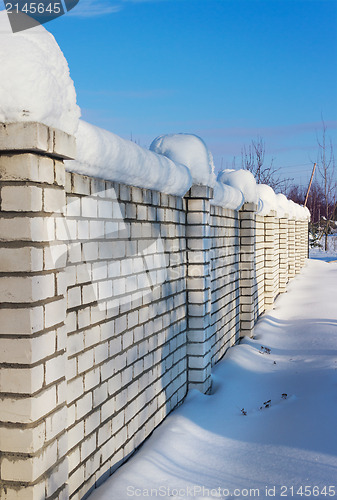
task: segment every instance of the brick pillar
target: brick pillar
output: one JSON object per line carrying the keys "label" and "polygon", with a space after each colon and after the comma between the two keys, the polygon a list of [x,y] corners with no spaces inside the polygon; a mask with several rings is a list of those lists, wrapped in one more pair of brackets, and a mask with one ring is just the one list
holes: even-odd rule
{"label": "brick pillar", "polygon": [[188,370],[188,380],[189,388],[195,388],[207,394],[211,388],[211,348],[210,333],[211,299],[210,279],[211,265],[209,245],[210,229],[210,199],[212,195],[212,189],[205,186],[194,185],[186,195],[187,219],[186,235],[187,241],[187,311],[188,319],[187,342]]}
{"label": "brick pillar", "polygon": [[66,363],[66,333],[64,327],[66,310],[64,269],[66,258],[66,247],[57,241],[58,221],[62,216],[65,199],[64,183],[65,177],[63,159],[73,157],[75,143],[72,137],[37,123],[0,124],[0,172],[1,184],[0,244],[1,264],[0,297],[2,305],[0,311],[0,406],[1,500],[36,500],[60,498],[67,498],[66,483],[68,476],[66,422],[67,418],[65,373]]}
{"label": "brick pillar", "polygon": [[301,269],[301,225],[302,225],[300,220],[296,220],[295,223],[295,274],[299,273]]}
{"label": "brick pillar", "polygon": [[307,257],[307,249],[308,241],[306,228],[307,224],[307,220],[302,220],[300,221],[301,225],[301,245],[300,264],[301,269],[305,264],[305,260]]}
{"label": "brick pillar", "polygon": [[288,276],[289,280],[293,278],[294,277],[296,273],[295,272],[295,220],[293,219],[289,219],[288,222]]}
{"label": "brick pillar", "polygon": [[280,241],[279,237],[280,229],[280,219],[276,216],[275,215],[274,234],[274,288],[274,301],[280,292],[279,288],[280,266],[280,245],[279,247]]}
{"label": "brick pillar", "polygon": [[265,299],[265,310],[268,310],[272,308],[274,303],[275,291],[275,247],[275,212],[271,212],[269,216],[265,216],[265,285],[264,289]]}
{"label": "brick pillar", "polygon": [[256,212],[257,208],[255,204],[250,203],[246,203],[239,212],[240,228],[240,318],[240,336],[252,336],[254,325],[258,315],[258,300],[257,291],[256,268],[255,242],[256,232]]}
{"label": "brick pillar", "polygon": [[309,257],[309,221],[307,220],[304,221],[305,235],[305,246],[306,244],[305,251],[305,258],[308,259]]}
{"label": "brick pillar", "polygon": [[256,215],[256,232],[255,239],[256,269],[256,275],[258,290],[258,317],[264,312],[264,276],[265,268],[264,231],[264,216]]}
{"label": "brick pillar", "polygon": [[279,289],[280,293],[286,292],[286,285],[288,281],[288,219],[285,217],[279,219],[279,264],[280,268],[279,269]]}

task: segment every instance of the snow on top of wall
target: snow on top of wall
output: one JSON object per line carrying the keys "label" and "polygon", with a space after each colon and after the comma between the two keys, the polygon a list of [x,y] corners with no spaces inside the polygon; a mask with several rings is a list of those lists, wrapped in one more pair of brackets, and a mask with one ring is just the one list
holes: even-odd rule
{"label": "snow on top of wall", "polygon": [[213,187],[215,183],[215,179],[213,158],[204,141],[197,135],[180,133],[178,134],[170,134],[157,137],[150,146],[150,150],[165,156],[175,162],[185,165],[190,170],[194,184],[199,184]]}
{"label": "snow on top of wall", "polygon": [[289,212],[289,201],[285,195],[280,193],[281,194],[275,194],[277,207],[277,214],[279,218],[286,216]]}
{"label": "snow on top of wall", "polygon": [[277,211],[277,202],[275,193],[273,189],[268,185],[262,184],[257,185],[257,190],[260,201],[260,206],[258,211],[259,215],[264,215],[262,216],[268,215],[272,211]]}
{"label": "snow on top of wall", "polygon": [[230,186],[242,192],[245,202],[250,203],[258,203],[258,195],[256,185],[257,187],[256,181],[252,173],[247,170],[240,169],[242,170],[225,169],[218,174],[217,180],[222,183]]}
{"label": "snow on top of wall", "polygon": [[0,16],[0,54],[1,68],[0,91],[0,121],[6,123],[28,121],[36,121],[61,130],[69,134],[75,133],[80,115],[80,109],[76,103],[76,94],[73,82],[70,78],[68,64],[54,37],[42,26],[13,34],[10,25],[6,11],[1,11]]}
{"label": "snow on top of wall", "polygon": [[214,188],[214,195],[212,204],[221,206],[235,210],[239,210],[244,203],[255,203],[257,206],[257,213],[264,216],[270,214],[273,210],[279,218],[286,216],[297,219],[310,219],[310,214],[309,210],[287,199],[285,195],[281,194],[275,194],[274,190],[269,186],[264,184],[257,184],[255,179],[252,173],[246,170],[237,170],[227,169],[220,172],[217,178],[217,182]]}
{"label": "snow on top of wall", "polygon": [[214,187],[214,193],[212,201],[211,199],[211,204],[217,206],[234,210],[239,210],[242,206],[245,200],[244,199],[243,193],[239,190],[228,185],[222,183],[216,180]]}
{"label": "snow on top of wall", "polygon": [[153,189],[168,194],[183,196],[190,188],[193,182],[188,168],[184,165],[178,164],[163,156],[147,150],[130,141],[123,139],[112,133],[80,120],[78,130],[76,134],[77,150],[76,161],[66,161],[66,169],[69,171],[139,187]]}
{"label": "snow on top of wall", "polygon": [[260,205],[258,210],[258,214],[264,216],[270,214],[273,210],[279,218],[287,216],[287,217],[302,220],[310,220],[310,213],[307,208],[295,203],[291,200],[288,200],[285,195],[281,194],[275,194],[274,190],[270,186],[263,184],[260,185],[257,185],[257,189],[260,200]]}

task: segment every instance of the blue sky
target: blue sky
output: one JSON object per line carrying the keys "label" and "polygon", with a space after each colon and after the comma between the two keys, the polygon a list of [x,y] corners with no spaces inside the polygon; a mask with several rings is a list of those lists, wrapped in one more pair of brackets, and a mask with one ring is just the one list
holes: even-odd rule
{"label": "blue sky", "polygon": [[81,0],[72,13],[46,24],[46,28],[53,33],[68,61],[84,119],[127,138],[131,138],[147,147],[155,137],[163,133],[180,132],[196,133],[205,140],[213,154],[217,168],[230,166],[234,155],[240,167],[241,147],[260,135],[266,140],[267,160],[272,157],[285,174],[306,185],[311,168],[311,161],[316,159],[316,135],[321,129],[320,119],[323,114],[337,151],[337,0]]}

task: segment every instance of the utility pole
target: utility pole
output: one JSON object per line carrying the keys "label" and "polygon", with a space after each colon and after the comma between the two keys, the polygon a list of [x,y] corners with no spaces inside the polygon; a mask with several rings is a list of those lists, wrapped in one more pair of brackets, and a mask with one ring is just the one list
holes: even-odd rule
{"label": "utility pole", "polygon": [[305,208],[307,203],[307,202],[313,179],[316,167],[316,162],[313,167],[313,168],[309,184],[305,200],[304,205]]}

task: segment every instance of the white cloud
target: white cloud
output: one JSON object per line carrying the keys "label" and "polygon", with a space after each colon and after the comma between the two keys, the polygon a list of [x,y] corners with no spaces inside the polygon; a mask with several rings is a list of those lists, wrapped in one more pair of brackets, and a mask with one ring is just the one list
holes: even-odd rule
{"label": "white cloud", "polygon": [[80,0],[76,7],[68,14],[77,17],[85,17],[98,16],[115,13],[121,10],[122,6],[120,1],[106,0]]}
{"label": "white cloud", "polygon": [[168,0],[80,0],[77,6],[71,11],[70,15],[80,17],[87,17],[104,15],[118,12],[124,8],[126,4],[147,3],[151,2],[155,3],[162,2]]}

